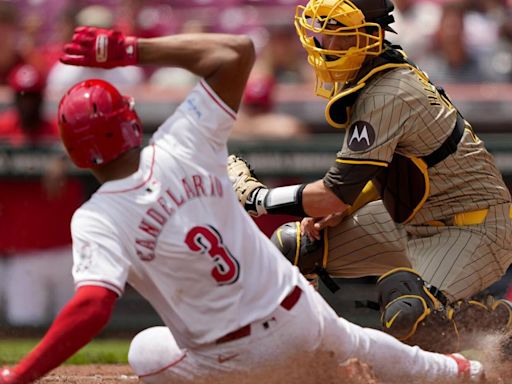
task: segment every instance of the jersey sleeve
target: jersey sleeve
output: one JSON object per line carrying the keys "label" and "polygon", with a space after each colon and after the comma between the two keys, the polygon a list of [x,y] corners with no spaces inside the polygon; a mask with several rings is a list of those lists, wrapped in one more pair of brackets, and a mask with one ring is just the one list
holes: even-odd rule
{"label": "jersey sleeve", "polygon": [[395,95],[380,93],[373,96],[370,92],[363,95],[354,108],[351,123],[346,133],[342,149],[338,154],[336,161],[343,164],[360,165],[371,165],[385,167],[391,162],[393,155],[399,146],[403,131],[411,114],[411,107],[403,100]]}
{"label": "jersey sleeve", "polygon": [[324,184],[343,201],[348,204],[352,204],[368,181],[387,168],[397,150],[404,135],[404,129],[411,114],[411,107],[397,95],[392,95],[381,91],[377,92],[370,90],[362,94],[354,106],[349,127],[345,135],[342,149],[338,152],[335,163],[324,177]]}
{"label": "jersey sleeve", "polygon": [[178,147],[196,150],[199,149],[203,150],[206,144],[216,151],[225,148],[236,118],[236,113],[222,101],[222,100],[210,87],[205,80],[201,80],[193,89],[186,98],[178,107],[175,112],[157,131],[152,138],[152,142],[163,147],[168,147],[169,150],[174,150]]}
{"label": "jersey sleeve", "polygon": [[130,266],[129,261],[125,258],[121,242],[114,227],[106,219],[96,212],[79,208],[73,217],[71,227],[73,242],[73,276],[76,288],[83,286],[99,286],[107,288],[121,296],[127,280]]}

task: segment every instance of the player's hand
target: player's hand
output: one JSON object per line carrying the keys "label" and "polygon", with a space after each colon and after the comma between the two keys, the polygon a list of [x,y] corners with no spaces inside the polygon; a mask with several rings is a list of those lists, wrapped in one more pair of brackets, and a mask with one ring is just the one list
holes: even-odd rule
{"label": "player's hand", "polygon": [[75,30],[71,43],[66,44],[64,48],[64,54],[60,59],[62,63],[73,65],[106,68],[112,68],[122,66],[133,65],[137,63],[137,38],[132,36],[124,36],[121,32],[113,30],[91,27],[78,27]]}

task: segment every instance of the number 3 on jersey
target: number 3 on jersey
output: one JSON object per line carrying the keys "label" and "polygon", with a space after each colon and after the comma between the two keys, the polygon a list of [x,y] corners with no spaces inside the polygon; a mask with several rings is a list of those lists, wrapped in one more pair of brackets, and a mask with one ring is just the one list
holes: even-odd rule
{"label": "number 3 on jersey", "polygon": [[225,245],[223,244],[221,235],[216,229],[210,226],[195,226],[186,234],[185,242],[192,251],[204,254],[208,254],[213,261],[214,265],[211,274],[214,279],[221,285],[227,285],[232,284],[238,280],[240,269],[238,261],[233,256]]}

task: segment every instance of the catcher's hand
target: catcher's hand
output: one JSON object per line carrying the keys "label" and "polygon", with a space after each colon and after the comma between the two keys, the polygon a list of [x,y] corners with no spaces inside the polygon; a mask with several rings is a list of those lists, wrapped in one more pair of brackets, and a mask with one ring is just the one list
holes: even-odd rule
{"label": "catcher's hand", "polygon": [[328,227],[332,227],[336,226],[347,216],[348,212],[344,211],[345,212],[338,212],[334,213],[322,218],[313,218],[309,217],[303,218],[300,225],[301,229],[301,233],[306,235],[312,240],[321,240],[321,232],[324,228]]}
{"label": "catcher's hand", "polygon": [[132,36],[124,36],[121,32],[112,30],[92,27],[78,27],[75,30],[71,43],[66,44],[64,48],[64,54],[60,59],[63,63],[80,66],[84,66],[106,68],[112,68],[120,66],[135,65],[137,62],[137,38]]}
{"label": "catcher's hand", "polygon": [[233,185],[233,189],[235,192],[239,201],[249,214],[253,216],[258,216],[259,213],[256,206],[256,194],[259,190],[263,189],[267,190],[267,187],[256,178],[252,169],[246,160],[240,157],[231,154],[228,158],[228,164],[227,168],[229,177]]}

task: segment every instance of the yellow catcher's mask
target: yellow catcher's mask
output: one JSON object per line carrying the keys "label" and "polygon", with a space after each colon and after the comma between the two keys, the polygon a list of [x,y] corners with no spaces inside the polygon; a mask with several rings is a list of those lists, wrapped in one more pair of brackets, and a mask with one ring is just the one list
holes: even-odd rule
{"label": "yellow catcher's mask", "polygon": [[[382,51],[383,39],[382,28],[379,23],[365,21],[365,14],[351,0],[310,0],[306,6],[297,6],[295,20],[295,26],[301,42],[308,55],[308,62],[314,69],[316,73],[316,82],[315,93],[320,96],[330,98],[341,90],[347,82],[353,81],[367,56],[378,56]],[[335,48],[323,47],[322,42],[324,38],[339,39],[339,44],[335,44]]]}

